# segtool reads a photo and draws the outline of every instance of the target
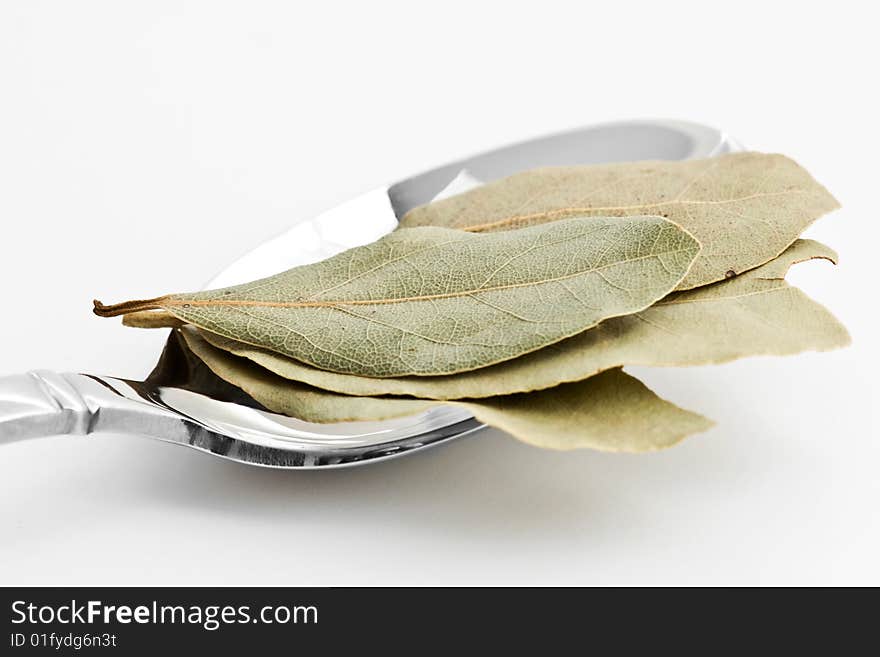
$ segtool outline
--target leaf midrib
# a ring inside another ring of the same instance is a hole
[[[203,307],[210,306],[233,307],[270,307],[287,308],[334,307],[342,305],[378,305],[413,302],[462,297],[489,292],[548,284],[571,279],[580,276],[598,272],[611,267],[656,257],[693,251],[694,249],[683,248],[619,260],[608,264],[579,271],[569,275],[527,282],[464,290],[447,293],[396,298],[316,301],[283,301],[277,302],[257,300],[233,299],[207,299],[197,300],[182,298],[167,297],[161,301],[164,307]],[[682,277],[687,273],[683,272]]]
[[[574,206],[539,212],[510,216],[496,221],[459,228],[469,232],[482,232],[496,227],[505,226],[537,220],[551,220],[564,218],[570,215],[576,215],[588,213],[615,212],[635,210],[644,210],[676,205],[722,205],[747,201],[759,198],[800,193],[811,193],[809,189],[799,188],[774,192],[762,192],[734,198],[713,201],[709,200],[692,200],[672,199],[665,201],[629,205],[609,206]]]

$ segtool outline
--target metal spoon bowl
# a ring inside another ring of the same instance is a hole
[[[53,435],[85,435],[102,432],[143,435],[249,464],[280,468],[344,467],[395,457],[473,433],[484,426],[463,410],[441,405],[419,415],[379,422],[314,424],[269,412],[235,388],[224,383],[188,359],[172,333],[157,366],[146,381],[138,382],[103,376],[36,371],[0,378],[0,443]],[[709,157],[741,149],[736,141],[716,129],[691,123],[667,121],[632,121],[599,125],[519,143],[457,161],[363,195],[295,226],[240,258],[208,283],[208,289],[249,281],[330,256],[348,248],[372,242],[395,228],[399,218],[412,208],[521,171],[547,166],[642,160],[674,160]]]

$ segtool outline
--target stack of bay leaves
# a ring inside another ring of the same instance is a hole
[[[738,153],[703,160],[550,168],[528,171],[409,211],[396,231],[370,244],[254,282],[221,289],[94,307],[99,316],[123,316],[127,325],[145,327],[172,326],[189,352],[222,379],[238,387],[269,410],[313,422],[377,420],[418,413],[438,403],[462,406],[482,421],[536,446],[560,449],[585,447],[614,451],[646,451],[664,447],[711,426],[711,421],[663,400],[620,368],[624,366],[694,366],[726,362],[750,355],[781,355],[837,348],[849,343],[847,331],[827,310],[784,281],[790,265],[817,257],[836,262],[832,249],[798,235],[815,219],[837,207],[836,200],[801,167],[780,154]]]

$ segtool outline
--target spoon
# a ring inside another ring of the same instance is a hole
[[[102,432],[147,436],[249,464],[280,468],[320,468],[356,465],[399,456],[476,432],[484,426],[462,409],[442,405],[420,414],[386,421],[314,424],[269,412],[241,391],[219,380],[186,353],[173,332],[154,370],[143,383],[105,376],[37,371],[0,378],[0,443],[54,435],[85,435]],[[318,261],[346,249],[372,242],[396,228],[398,219],[415,206],[463,192],[487,182],[537,167],[642,160],[673,160],[709,157],[741,149],[737,142],[718,130],[692,123],[672,121],[631,121],[593,126],[507,146],[452,163],[372,191],[303,222],[241,257],[207,284],[206,289],[229,286],[268,276],[298,265]]]

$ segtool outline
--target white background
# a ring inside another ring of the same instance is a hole
[[[339,472],[284,472],[250,468],[150,440],[116,436],[56,438],[4,446],[0,452],[0,584],[833,584],[880,584],[878,502],[876,294],[878,221],[876,22],[854,3],[504,2],[48,2],[7,0],[0,5],[0,283],[3,291],[0,375],[38,368],[140,377],[148,372],[165,336],[129,330],[91,315],[91,298],[117,300],[199,287],[230,260],[293,224],[371,188],[455,158],[522,138],[601,121],[643,117],[685,118],[724,128],[754,149],[784,152],[803,163],[845,206],[809,231],[841,251],[842,264],[802,264],[790,277],[847,323],[855,342],[849,350],[779,359],[752,359],[721,367],[636,372],[662,395],[717,420],[717,428],[664,453],[645,456],[543,452],[493,431],[411,458]]]

